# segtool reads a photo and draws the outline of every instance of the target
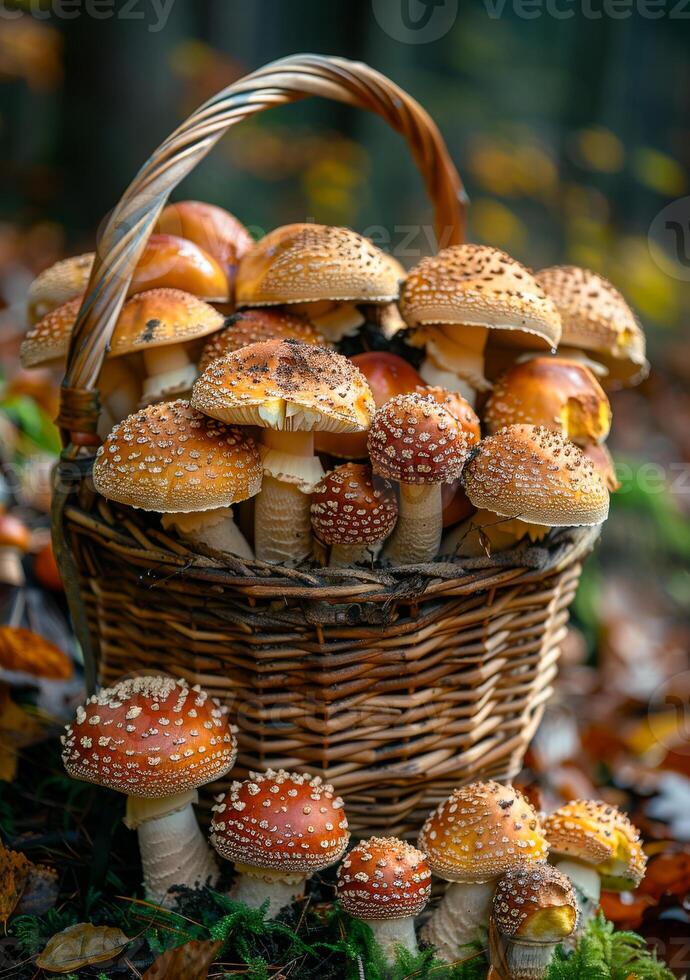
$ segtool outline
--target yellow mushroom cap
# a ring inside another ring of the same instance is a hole
[[[428,818],[419,836],[418,846],[426,855],[432,871],[446,880],[465,883],[485,883],[523,865],[547,861],[548,848],[536,812],[518,790],[489,781],[467,785],[455,790]]]
[[[255,495],[261,488],[262,466],[258,451],[253,441],[243,432],[207,417],[193,409],[185,400],[147,406],[116,425],[97,452],[93,470],[94,487],[105,497],[130,506],[160,513],[194,513],[227,506]]]
[[[207,414],[224,421],[288,431],[313,431],[354,432],[369,429],[374,412],[374,400],[365,377],[347,358],[333,351],[291,339],[267,341],[246,346],[212,362],[193,386],[192,406]]]
[[[525,339],[553,349],[557,346],[561,335],[560,317],[554,304],[528,270],[505,252],[485,245],[465,244],[446,248],[434,256],[423,258],[408,274],[401,296],[401,311],[407,323],[412,327],[449,324],[481,326],[506,333],[500,339],[507,344],[524,343]]]
[[[292,224],[275,229],[262,238],[240,261],[236,282],[236,301],[238,306],[253,306],[320,301],[346,301],[358,303],[385,303],[397,299],[404,270],[396,260],[379,249],[368,240],[350,229],[313,224]]]
[[[136,294],[125,303],[118,319],[111,342],[109,356],[114,357],[158,347],[184,343],[220,330],[225,321],[223,316],[209,304],[189,293],[178,289],[162,287],[149,290]]]
[[[390,919],[412,917],[420,914],[431,896],[431,873],[424,854],[407,842],[394,838],[371,837],[355,846],[343,859],[338,869],[337,896],[343,908],[353,916],[364,919]]]
[[[561,345],[595,352],[608,369],[613,379],[625,384],[636,384],[648,374],[645,337],[640,323],[620,292],[606,279],[592,271],[575,266],[554,266],[536,272],[536,279],[553,300],[561,316],[562,326]]]
[[[224,707],[197,686],[190,688],[185,681],[163,676],[142,676],[124,680],[91,696],[76,712],[76,716],[62,737],[64,766],[71,777],[114,789],[131,796],[149,799],[162,798],[198,788],[223,776],[232,768],[236,755],[236,741]]]
[[[83,297],[80,295],[62,304],[44,315],[26,334],[20,348],[20,359],[23,367],[30,368],[51,362],[62,361],[67,357],[71,335]]]
[[[94,253],[86,253],[81,255],[69,257],[54,264],[41,272],[31,284],[28,291],[27,304],[28,319],[30,324],[34,324],[52,310],[66,302],[85,292],[93,265]]]
[[[550,944],[559,942],[572,934],[577,923],[577,902],[573,888],[568,878],[552,866],[545,864],[510,871],[499,880],[492,904],[492,917],[500,934],[507,937],[538,943]]]
[[[560,434],[542,426],[511,425],[483,440],[462,473],[467,496],[475,507],[506,517],[551,527],[600,524],[608,517],[609,494],[600,476],[578,447],[564,439]]]
[[[213,360],[250,344],[275,339],[293,338],[305,343],[320,346],[330,346],[322,335],[304,315],[277,309],[264,309],[258,308],[241,311],[227,319],[225,328],[211,336],[205,345],[198,365],[199,371],[203,372]]]

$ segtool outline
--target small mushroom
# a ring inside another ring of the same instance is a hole
[[[557,946],[574,932],[577,916],[577,906],[574,892],[568,878],[550,865],[538,865],[507,872],[499,881],[492,903],[490,937],[490,953],[492,966],[496,975],[504,980],[544,980]]]
[[[314,532],[321,541],[331,547],[329,565],[334,566],[345,566],[370,563],[377,555],[382,544],[395,527],[398,509],[396,496],[392,484],[383,478],[375,480],[370,467],[365,464],[347,463],[331,471],[313,491],[311,501],[311,519]]]
[[[206,343],[199,360],[198,369],[200,374],[215,360],[251,344],[278,339],[295,339],[307,344],[324,347],[329,346],[325,339],[304,315],[277,309],[258,308],[240,311],[227,319],[224,328],[210,337]]]
[[[86,253],[61,260],[41,272],[30,285],[27,298],[27,316],[29,325],[33,326],[50,312],[63,304],[80,296],[85,292],[93,265],[94,253]]]
[[[397,949],[401,947],[414,955],[419,952],[416,938],[414,920],[424,909],[431,895],[431,872],[423,853],[407,842],[394,838],[371,837],[355,846],[343,859],[338,869],[337,896],[343,908],[352,916],[366,923],[371,929],[388,965],[394,966]]]
[[[16,516],[0,511],[0,583],[12,586],[20,586],[24,584],[25,578],[22,563],[22,556],[27,553],[30,543],[30,534],[28,528]]]
[[[229,286],[226,274],[214,257],[193,242],[172,234],[154,233],[149,238],[135,268],[129,290],[129,295],[160,288],[173,288],[186,292],[210,302],[227,303],[230,298]]]
[[[162,676],[144,676],[122,681],[91,696],[77,711],[63,738],[63,765],[70,776],[127,794],[126,826],[138,832],[146,897],[152,902],[171,905],[170,888],[182,885],[192,888],[217,880],[217,864],[202,835],[191,805],[197,800],[197,789],[225,775],[234,765],[237,744],[224,707],[197,686],[190,688],[184,681]]]
[[[305,883],[311,875],[337,862],[346,849],[349,839],[348,825],[341,799],[335,795],[333,787],[314,776],[270,769],[263,773],[250,773],[248,780],[233,783],[228,793],[219,798],[213,809],[210,841],[221,856],[234,862],[237,878],[230,895],[236,900],[255,909],[268,902],[268,915],[274,918],[281,909],[304,894]]]
[[[423,930],[422,936],[446,962],[451,962],[458,958],[462,946],[474,942],[483,935],[488,927],[491,904],[497,880],[507,872],[547,861],[548,848],[537,815],[525,798],[515,789],[491,781],[471,784],[457,789],[429,816],[419,836],[418,847],[425,853],[432,872],[450,883],[442,901]]]
[[[219,206],[197,201],[185,200],[168,204],[161,212],[155,228],[155,232],[175,235],[193,242],[214,258],[225,272],[230,288],[233,285],[239,260],[253,245],[253,239],[243,224],[232,214]]]

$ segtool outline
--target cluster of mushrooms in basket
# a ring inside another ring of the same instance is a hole
[[[605,520],[616,475],[605,444],[612,418],[606,387],[636,382],[647,373],[644,337],[634,313],[612,285],[596,274],[571,265],[532,272],[504,252],[481,244],[450,246],[406,272],[395,259],[352,230],[311,224],[281,226],[254,243],[238,219],[216,206],[188,201],[166,206],[145,247],[113,334],[100,382],[102,440],[94,466],[95,489],[113,501],[160,515],[162,527],[189,547],[217,557],[286,564],[316,561],[325,566],[417,565],[443,559],[478,557],[544,538],[553,527],[594,526]],[[63,364],[94,256],[82,255],[54,265],[34,280],[29,299],[30,327],[21,350],[24,366]]]
[[[234,862],[235,877],[229,896],[273,917],[288,904],[304,896],[307,879],[337,863],[337,898],[346,911],[369,925],[388,962],[393,964],[399,945],[412,952],[418,949],[416,923],[431,898],[432,875],[449,884],[441,901],[421,918],[420,938],[448,963],[462,958],[465,944],[488,941],[494,977],[536,980],[545,976],[557,945],[574,942],[598,906],[601,889],[624,892],[638,886],[647,866],[636,829],[615,806],[593,801],[573,801],[548,815],[539,814],[517,789],[490,781],[459,787],[430,814],[419,834],[417,845],[395,838],[372,837],[349,848],[347,804],[318,776],[269,769],[232,783],[228,792],[216,798],[210,830],[210,843],[220,857]],[[162,675],[124,680],[88,698],[63,736],[63,760],[69,775],[127,794],[126,825],[137,830],[147,899],[165,905],[174,903],[174,886],[198,887],[218,883],[219,867],[191,809],[198,789],[230,772],[236,757],[235,732],[224,707],[200,688]]]

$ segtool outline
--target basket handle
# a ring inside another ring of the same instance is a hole
[[[58,421],[64,444],[93,445],[100,407],[96,385],[123,302],[140,255],[170,192],[193,170],[232,125],[267,109],[311,96],[326,97],[377,113],[405,137],[434,206],[436,234],[443,246],[463,241],[465,193],[437,126],[422,107],[389,79],[362,63],[339,58],[314,55],[299,55],[277,60],[235,82],[201,106],[159,146],[134,179],[110,216],[100,239],[88,287],[72,333]]]

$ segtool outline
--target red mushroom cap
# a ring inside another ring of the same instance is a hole
[[[349,463],[338,467],[328,474],[315,489],[312,495],[311,512],[312,526],[317,536],[326,544],[362,544],[382,541],[393,531],[397,517],[397,499],[392,485],[385,479],[374,480],[370,467],[365,464]]]
[[[314,776],[270,769],[263,773],[250,773],[248,780],[233,783],[229,791],[213,809],[214,813],[211,825],[211,842],[221,856],[238,863],[279,872],[310,873],[324,868],[338,860],[346,849],[349,839],[348,825],[341,799],[335,795],[333,787]]]
[[[373,837],[358,844],[345,856],[338,870],[337,891],[339,899],[344,909],[354,916],[363,919],[378,919],[401,918],[418,915],[425,908],[431,893],[431,872],[423,853],[410,844],[399,839]]]
[[[125,680],[90,697],[83,707],[78,708],[74,722],[67,726],[63,741],[63,764],[72,777],[111,788],[131,796],[148,799],[168,797],[197,788],[223,776],[232,768],[236,755],[236,741],[224,707],[197,686],[190,688],[185,681],[163,676],[143,676]]]

